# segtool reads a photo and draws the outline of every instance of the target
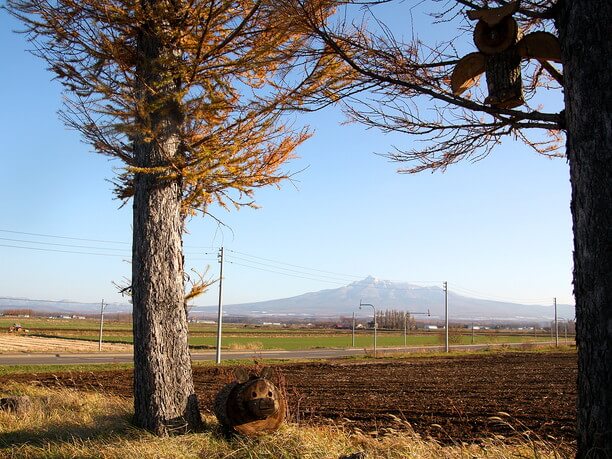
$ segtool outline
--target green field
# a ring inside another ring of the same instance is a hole
[[[351,330],[301,328],[265,327],[251,325],[244,325],[228,324],[224,329],[222,348],[229,349],[272,350],[298,350],[322,348],[347,348],[352,346]],[[5,330],[16,321],[29,330],[32,335],[91,341],[97,341],[99,324],[96,320],[21,318],[10,318],[2,317],[0,321],[0,330]],[[530,332],[479,330],[474,335],[473,341],[470,331],[465,329],[458,331],[451,329],[451,344],[463,344],[524,343],[550,341],[550,335],[545,333],[535,336]],[[190,346],[195,349],[215,348],[216,340],[216,326],[212,324],[190,324]],[[126,322],[108,321],[104,324],[104,342],[133,343],[131,323]],[[410,331],[407,340],[407,346],[439,345],[444,343],[443,331],[429,332],[418,332]],[[400,347],[404,345],[403,333],[398,331],[392,332],[380,330],[378,334],[378,347]],[[355,348],[373,348],[373,330],[358,330],[355,339]]]

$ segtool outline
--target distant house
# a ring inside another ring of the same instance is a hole
[[[427,330],[438,330],[438,326],[436,325],[426,325],[425,328]]]

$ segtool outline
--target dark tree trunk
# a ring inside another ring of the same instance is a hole
[[[137,173],[134,181],[132,285],[134,349],[134,392],[135,424],[159,435],[184,432],[200,427],[201,419],[193,384],[191,362],[187,339],[188,335],[187,318],[184,303],[184,290],[182,244],[183,218],[181,214],[181,188],[178,180],[161,179],[161,174]],[[180,117],[173,96],[180,84],[167,76],[172,72],[167,66],[171,58],[154,33],[155,27],[148,30],[145,26],[139,40],[139,62],[137,73],[140,82],[139,97],[148,111],[139,122],[149,127],[152,133],[151,139],[136,139],[134,143],[136,160],[139,168],[168,167],[178,153]]]
[[[567,137],[567,153],[570,166],[574,239],[574,291],[576,302],[576,335],[579,365],[578,378],[578,454],[579,458],[612,458],[612,77],[612,2],[608,0],[565,0],[560,3],[558,26],[563,55],[564,66]]]
[[[488,90],[488,96],[484,102],[498,108],[514,108],[524,104],[521,73],[521,59],[515,47],[513,47],[502,52],[492,55],[486,57],[486,68],[485,72]]]

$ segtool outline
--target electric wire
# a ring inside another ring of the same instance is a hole
[[[229,263],[239,266],[275,274],[280,274],[285,276],[298,278],[337,285],[339,286],[346,287],[346,281],[332,280],[334,278],[324,277],[313,277],[316,276],[309,273],[303,273],[295,274],[249,265],[229,260],[225,260]],[[401,287],[395,285],[389,286],[385,285],[367,284],[367,288],[373,288],[378,290],[399,291],[412,291],[416,288],[432,288],[428,287],[416,286],[411,288]],[[438,287],[440,294],[442,294],[442,289]]]
[[[98,239],[74,237],[68,236],[28,232],[0,229],[0,233],[5,233],[40,237],[87,242],[93,242],[110,244],[131,245],[131,242]],[[213,247],[207,246],[197,246],[185,245],[184,247],[188,249],[210,249]],[[56,243],[41,241],[22,241],[39,244],[60,245]],[[107,250],[122,250],[117,248],[101,247],[91,247],[93,248]],[[18,241],[16,240],[5,238],[0,238],[0,240],[12,240],[16,242]],[[79,247],[81,246],[74,245],[71,247]]]
[[[311,271],[314,271],[346,277],[358,279],[361,279],[365,276],[359,276],[335,272],[306,267],[298,265],[288,263],[266,258],[228,249],[228,251],[234,253],[252,258],[258,259],[278,264],[304,269]]]
[[[0,240],[14,242],[44,245],[58,246],[62,247],[79,248],[115,251],[126,250],[123,248],[102,247],[96,246],[88,246],[80,245],[66,244],[47,242],[32,241],[28,240],[7,238],[0,237]]]
[[[26,235],[42,237],[55,238],[62,239],[75,240],[89,242],[111,243],[114,244],[129,244],[129,243],[121,241],[102,240],[94,239],[80,238],[64,236],[44,234],[40,233],[34,233],[8,230],[4,229],[0,229],[0,232],[6,233]]]
[[[470,295],[471,298],[494,301],[508,302],[524,304],[536,304],[544,306],[552,306],[552,297],[532,298],[519,298],[496,296],[455,285],[453,284],[449,291],[461,295]],[[550,302],[550,305],[545,303]]]
[[[265,263],[247,259],[242,257],[239,257],[234,255],[230,255],[229,259],[236,259],[241,261],[250,263],[262,266],[280,269],[284,271],[293,272],[293,273],[311,275],[310,273],[293,269],[277,266]],[[344,283],[348,280],[329,276],[320,276],[329,279],[335,279],[340,282]],[[360,279],[364,277],[359,277]]]
[[[225,250],[231,253],[228,262],[243,267],[292,277],[344,286],[348,282],[354,282],[362,279],[366,276],[361,275],[347,274],[289,263],[230,249]],[[106,251],[120,251],[124,248],[59,243],[0,237],[0,241],[14,242],[24,244],[94,250],[103,252],[95,252],[76,250],[57,249],[46,247],[33,247],[0,243],[0,247],[46,252],[113,257],[120,257],[130,261],[131,255],[116,253],[102,253]],[[545,304],[550,302],[550,298],[515,298],[492,295],[459,286],[453,284],[449,292],[461,295],[468,295],[473,298],[494,301],[501,301],[526,304]],[[68,240],[112,244],[131,245],[127,242],[120,241],[97,239],[0,229],[0,233],[5,233]],[[204,258],[200,256],[215,255],[217,252],[194,252],[185,250],[184,255],[191,261],[200,261],[213,262],[218,260],[209,258]],[[425,285],[440,284],[441,280],[422,281],[401,281],[394,282],[404,282],[413,284],[418,287]],[[369,286],[377,289],[412,290],[412,288],[378,285]],[[184,246],[188,249],[198,248],[198,246]],[[232,261],[232,258],[249,264]],[[212,247],[200,247],[208,249]]]
[[[247,265],[234,261],[226,260],[227,263],[258,270],[286,276],[298,278],[320,282],[324,282],[336,285],[345,285],[336,281],[329,281],[329,280],[313,278],[304,276],[276,271],[271,270],[259,267]]]
[[[0,247],[6,247],[22,249],[39,251],[48,252],[69,253],[74,254],[91,255],[100,256],[119,257],[126,258],[125,256],[120,254],[104,253],[98,253],[88,252],[74,251],[55,249],[44,248],[34,247],[28,247],[18,246],[6,244],[0,244]]]
[[[320,272],[323,273],[332,274],[335,276],[325,276],[323,277],[339,279],[337,276],[346,277],[353,281],[363,279],[367,276],[362,275],[346,274],[302,266],[279,261],[257,256],[243,252],[235,251],[230,249],[226,249],[227,252],[235,253],[249,257],[274,263],[281,265],[289,266],[302,269],[308,271]],[[393,282],[400,282],[409,283],[421,286],[421,285],[440,284],[444,281],[440,280],[398,280],[386,279]],[[302,272],[303,274],[307,274],[313,276],[320,276],[320,275],[307,272]],[[254,263],[258,263],[251,260],[245,260],[243,257],[242,260]],[[273,266],[277,269],[286,269],[279,266]],[[342,282],[348,282],[344,278]],[[231,256],[238,258],[234,255]],[[270,266],[274,265],[267,265]]]

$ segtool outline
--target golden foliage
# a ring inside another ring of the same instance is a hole
[[[116,180],[118,197],[126,199],[132,196],[134,179],[145,174],[153,176],[160,182],[177,181],[181,186],[185,216],[212,204],[252,205],[251,194],[253,188],[277,183],[287,177],[280,167],[291,158],[296,147],[309,137],[307,130],[293,130],[281,114],[288,109],[299,107],[310,97],[327,86],[340,87],[348,71],[337,60],[307,45],[312,41],[308,29],[291,3],[277,0],[153,0],[140,2],[131,0],[8,0],[7,9],[26,24],[28,37],[34,44],[36,53],[48,62],[51,70],[66,89],[67,101],[62,116],[68,125],[79,130],[97,152],[121,159],[127,165]],[[334,13],[332,3],[326,0],[309,0],[303,5],[323,19]]]

